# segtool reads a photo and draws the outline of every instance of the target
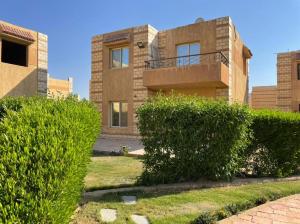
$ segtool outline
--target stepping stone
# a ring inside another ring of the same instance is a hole
[[[107,222],[113,222],[115,221],[117,217],[117,213],[115,209],[101,209],[100,212],[102,221]]]
[[[128,205],[136,204],[136,199],[137,201],[136,196],[123,196],[121,197],[124,203]]]
[[[133,223],[140,224],[149,224],[149,223],[148,219],[144,216],[138,215],[131,215],[131,219],[135,222]]]

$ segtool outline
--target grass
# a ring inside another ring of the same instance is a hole
[[[98,157],[92,157],[90,162],[88,166],[88,173],[85,179],[85,187],[86,191],[90,191],[98,189],[104,189],[120,187],[125,186],[130,186],[135,184],[137,177],[141,174],[142,170],[142,162],[137,158],[132,157],[116,156],[102,156]]]
[[[203,189],[179,192],[157,192],[153,193],[133,192],[118,194],[109,194],[97,201],[89,202],[83,206],[82,210],[76,215],[74,223],[86,223],[90,224],[97,223],[101,223],[100,214],[100,210],[103,208],[112,208],[117,209],[118,218],[114,224],[122,224],[126,223],[130,224],[134,223],[130,219],[130,214],[139,214],[146,215],[150,220],[151,224],[171,224],[188,223],[195,219],[204,212],[215,211],[232,204],[246,203],[262,197],[270,198],[274,197],[292,195],[290,194],[300,193],[300,181],[292,181],[290,182],[281,182],[258,184],[251,184],[241,186]],[[135,205],[125,205],[121,202],[120,195],[135,194],[138,198],[138,203]]]

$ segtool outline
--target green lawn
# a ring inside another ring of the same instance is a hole
[[[124,205],[121,201],[119,194],[114,194],[108,195],[98,201],[90,202],[84,205],[82,209],[76,216],[74,223],[101,223],[100,216],[100,209],[105,208],[112,208],[117,209],[118,214],[118,218],[115,224],[131,224],[130,217],[131,214],[139,214],[146,215],[150,220],[151,224],[175,224],[188,223],[198,217],[199,214],[206,211],[210,211],[218,209],[230,204],[237,203],[246,202],[257,198],[263,196],[267,197],[274,194],[283,196],[300,193],[300,181],[293,181],[291,182],[283,182],[259,184],[252,184],[234,187],[227,187],[195,190],[179,192],[174,192],[162,193],[164,192],[148,193],[136,192],[134,193],[138,198],[138,203],[135,205]],[[132,192],[126,194],[133,194]]]
[[[92,157],[90,162],[88,166],[88,173],[85,179],[85,188],[87,191],[91,190],[100,189],[104,189],[122,186],[133,185],[135,182],[137,177],[141,174],[142,170],[142,162],[137,158],[132,157],[116,156],[101,156],[99,157]]]

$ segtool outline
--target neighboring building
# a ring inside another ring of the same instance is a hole
[[[283,53],[279,53],[277,56],[277,83],[278,95],[277,97],[278,107],[280,110],[287,111],[300,112],[300,50],[298,51],[289,52]]]
[[[252,107],[256,109],[268,108],[277,109],[284,111],[300,112],[300,51],[291,51],[293,52],[277,53],[277,86],[263,87],[253,87],[252,94]],[[276,97],[276,106],[274,106],[275,99]]]
[[[73,91],[73,80],[70,76],[68,79],[69,80],[62,80],[53,78],[49,76],[48,77],[48,95],[54,97],[64,97],[70,95]]]
[[[92,40],[92,71],[90,83],[90,98],[98,107],[102,113],[103,133],[108,134],[122,134],[127,135],[138,134],[137,127],[136,109],[150,96],[160,91],[167,94],[172,90],[181,93],[213,98],[223,98],[230,102],[248,103],[248,61],[252,55],[250,51],[243,43],[230,17],[225,17],[208,21],[198,19],[196,23],[163,31],[158,31],[150,25],[145,25],[94,36]]]
[[[55,92],[54,88],[58,87],[60,89],[60,85],[53,86],[51,78],[49,87],[48,72],[48,39],[47,35],[21,27],[2,21],[0,21],[0,98],[7,96],[20,96],[47,95],[48,87],[53,92]]]
[[[17,96],[21,95],[26,96],[31,96],[36,94],[47,95],[47,81],[48,61],[47,54],[48,56],[47,36],[41,33],[20,27],[1,21],[0,22],[0,49],[1,53],[0,57],[0,98],[7,96]]]
[[[277,105],[277,87],[275,86],[260,86],[256,87],[253,87],[252,89],[251,100],[249,100],[249,103],[251,103],[251,107],[254,109],[263,109],[261,108],[268,109],[276,109]]]

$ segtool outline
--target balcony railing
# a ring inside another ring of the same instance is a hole
[[[226,56],[221,52],[212,52],[210,53],[198,54],[183,56],[167,58],[155,60],[151,60],[145,61],[145,68],[148,69],[166,68],[169,67],[180,67],[192,65],[210,63],[221,62],[227,66],[228,66],[229,62]]]

